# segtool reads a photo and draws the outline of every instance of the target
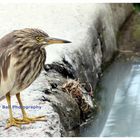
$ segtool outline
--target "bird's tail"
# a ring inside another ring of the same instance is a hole
[[[0,101],[1,101],[6,98],[4,97],[6,96],[1,96],[3,97],[0,97]]]

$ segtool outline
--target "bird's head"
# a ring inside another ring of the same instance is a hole
[[[38,29],[26,28],[21,30],[16,30],[14,34],[15,34],[16,39],[15,40],[16,42],[20,42],[26,44],[28,44],[28,46],[34,46],[32,45],[38,46],[42,46],[40,47],[52,44],[68,43],[72,43],[71,42],[66,40],[55,38],[49,37],[48,34],[43,31]]]

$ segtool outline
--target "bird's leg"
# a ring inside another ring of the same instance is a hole
[[[31,118],[29,117],[28,116],[25,111],[23,107],[23,105],[21,101],[20,94],[19,92],[18,94],[16,94],[17,99],[21,108],[22,113],[23,115],[23,119],[16,119],[17,121],[22,122],[32,123],[36,121],[46,121],[45,116],[40,116]],[[44,118],[44,119],[43,120],[43,118]]]
[[[12,112],[11,101],[10,93],[9,92],[6,96],[7,101],[8,105],[10,118],[7,123],[7,125],[5,129],[7,129],[12,126],[20,127],[19,123],[17,122],[13,116]]]

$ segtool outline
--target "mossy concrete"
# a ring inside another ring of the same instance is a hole
[[[118,37],[119,35],[118,39],[119,37],[119,49],[123,50],[127,50],[127,52],[131,51],[134,53],[128,53],[132,55],[133,54],[135,54],[135,52],[139,53],[140,51],[140,12],[134,12],[133,14],[126,23],[123,27],[121,31],[120,33],[119,31]]]

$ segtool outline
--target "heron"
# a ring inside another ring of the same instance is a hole
[[[31,85],[34,80],[38,77],[41,72],[41,71],[44,66],[46,58],[46,53],[45,46],[52,44],[66,43],[70,43],[72,42],[66,40],[50,37],[47,33],[42,30],[34,28],[26,28],[24,29],[14,30],[0,39],[0,100],[7,98],[6,99],[8,104],[9,114],[9,119],[7,120],[7,124],[6,129],[10,128],[12,126],[19,127],[23,124],[27,124],[32,123],[36,121],[42,121],[46,120],[44,116],[32,117],[32,118],[28,116],[23,106],[23,104],[20,96],[21,91],[22,91]],[[13,115],[11,103],[11,96],[12,96],[15,95],[20,106],[22,114],[23,117],[19,119],[20,118],[15,118]]]

